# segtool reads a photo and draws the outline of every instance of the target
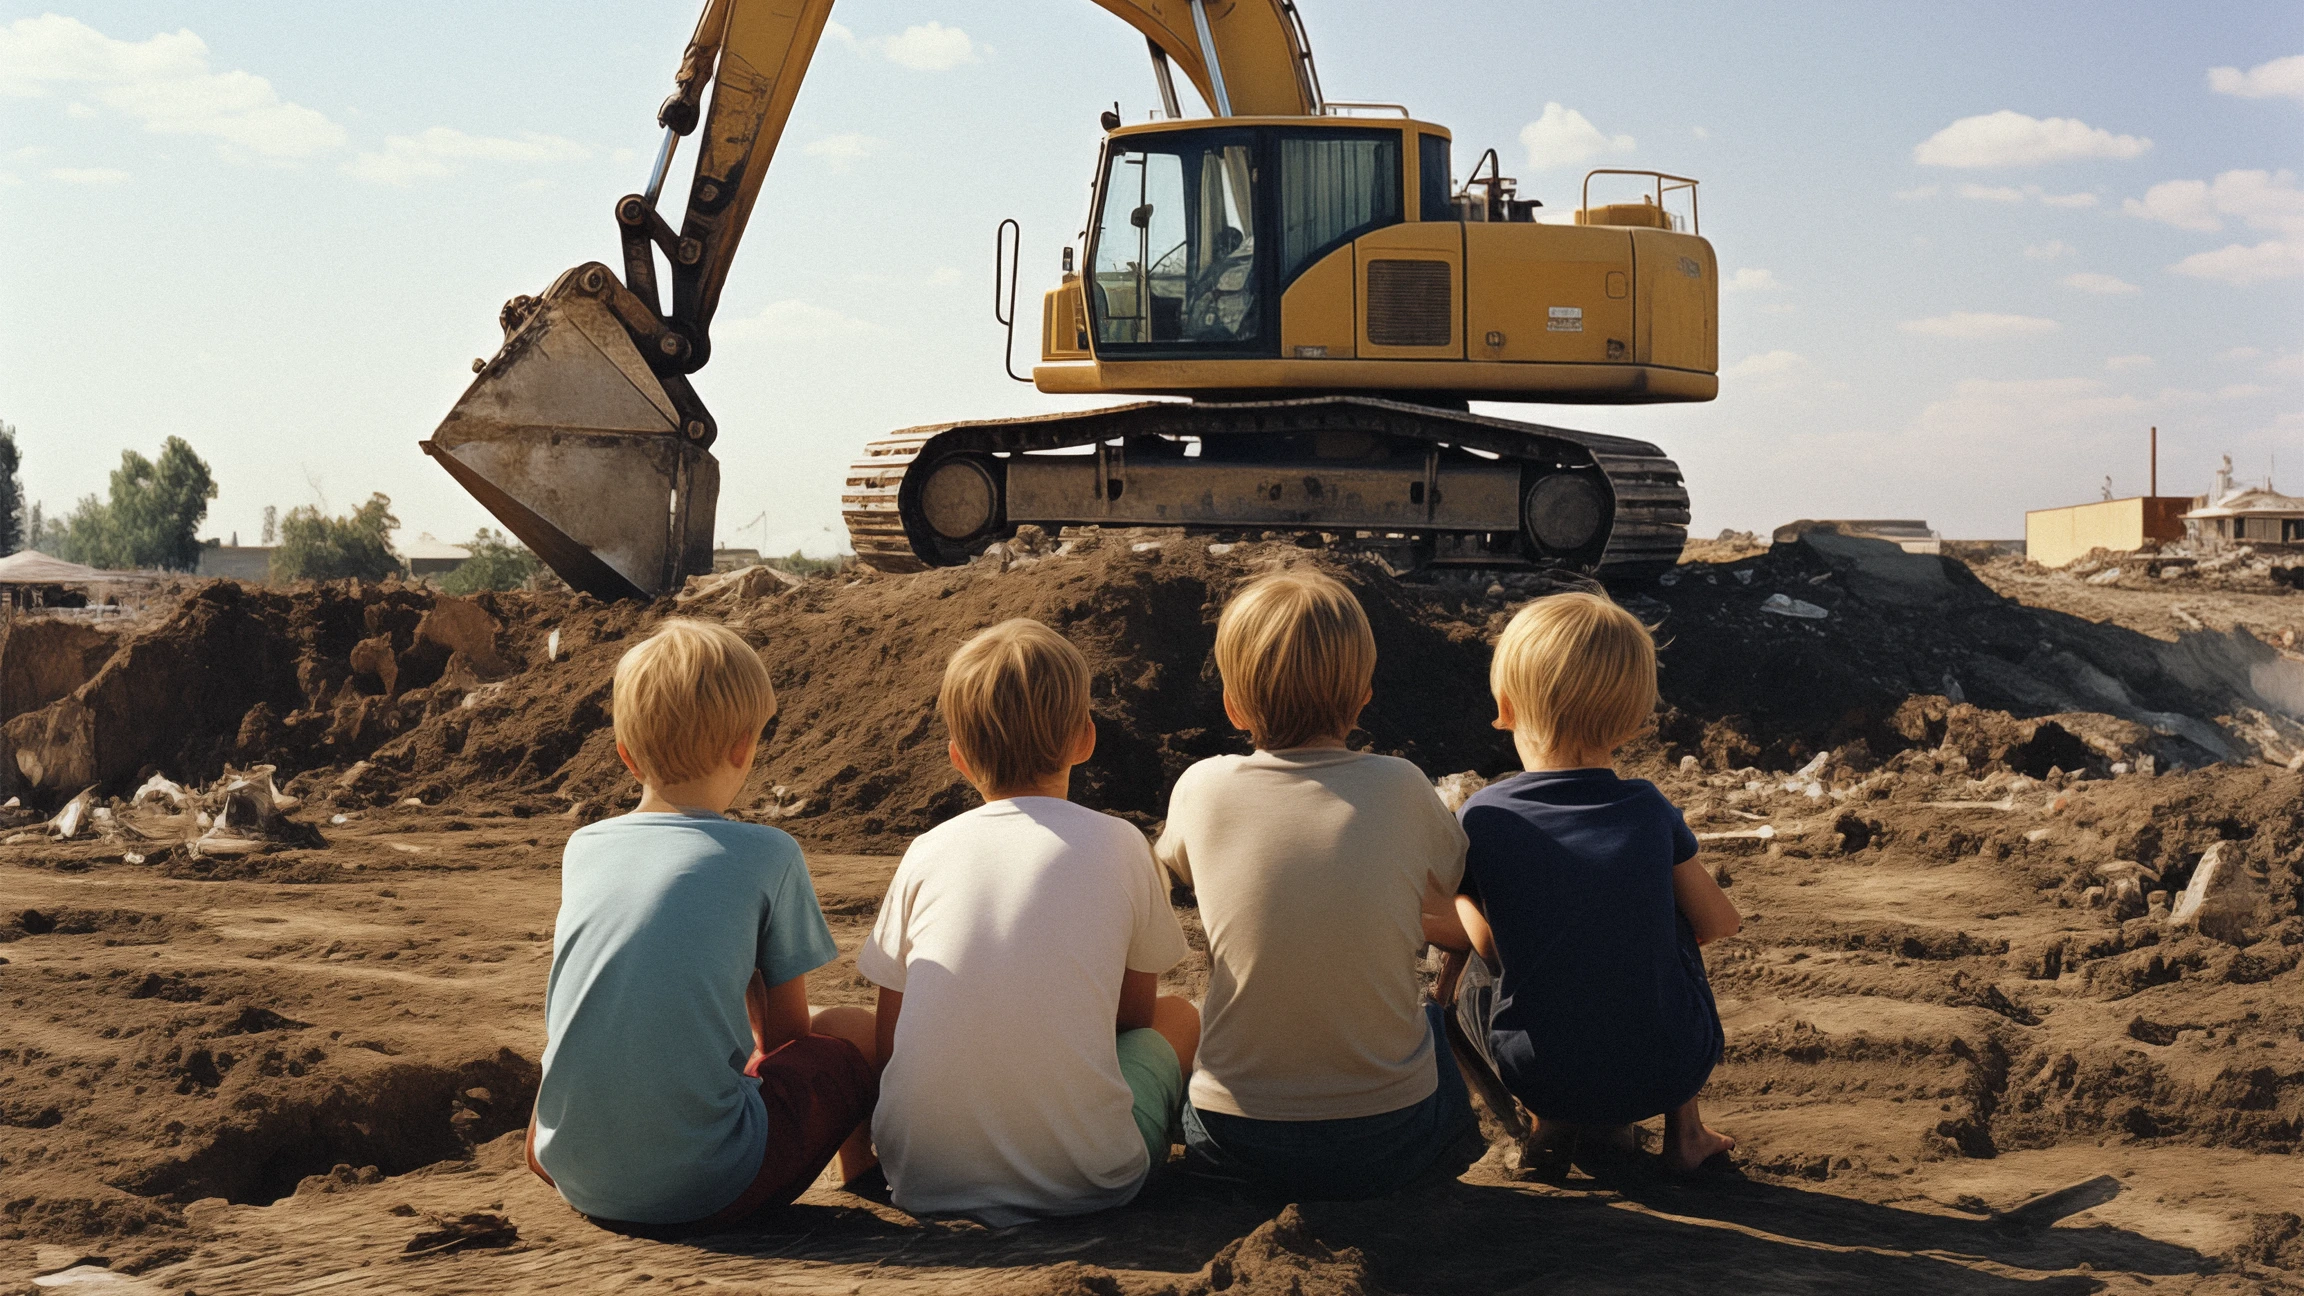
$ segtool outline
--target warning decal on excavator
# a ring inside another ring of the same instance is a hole
[[[1583,332],[1583,311],[1581,307],[1567,306],[1555,306],[1550,308],[1547,329],[1553,332]]]

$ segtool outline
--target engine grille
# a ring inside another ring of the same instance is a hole
[[[1447,346],[1453,340],[1452,267],[1448,262],[1433,260],[1387,259],[1368,263],[1368,337],[1374,345],[1405,347]]]

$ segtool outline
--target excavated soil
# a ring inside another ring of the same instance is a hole
[[[0,767],[23,806],[0,821],[0,1291],[238,1291],[517,1292],[665,1284],[743,1292],[1299,1293],[1577,1291],[2304,1291],[2304,774],[2300,660],[2280,642],[2304,594],[2247,590],[2249,614],[2218,618],[2200,591],[2079,585],[2110,608],[2043,598],[2065,584],[1828,537],[1684,564],[1669,582],[1614,593],[1660,629],[1666,709],[1632,761],[1682,805],[1748,922],[1707,954],[1730,1040],[1706,1112],[1741,1141],[1739,1177],[1670,1183],[1633,1161],[1540,1180],[1502,1143],[1466,1177],[1379,1203],[1290,1205],[1180,1178],[1121,1212],[1009,1231],[915,1218],[829,1181],[749,1231],[673,1245],[589,1227],[524,1172],[516,1141],[535,1083],[561,842],[577,825],[630,803],[606,733],[607,670],[626,645],[674,611],[726,620],[763,649],[784,704],[740,811],[800,835],[844,957],[810,978],[817,1003],[865,1001],[852,959],[907,838],[973,802],[945,765],[932,705],[940,662],[966,633],[1010,616],[1035,615],[1073,636],[1095,666],[1099,753],[1075,782],[1078,798],[1151,826],[1183,765],[1237,747],[1208,664],[1215,610],[1235,585],[1275,562],[1320,562],[1355,585],[1376,625],[1383,662],[1360,742],[1413,757],[1434,775],[1509,769],[1484,690],[1487,643],[1540,578],[1396,579],[1375,563],[1261,544],[1221,551],[1163,536],[1107,536],[1089,551],[907,576],[735,580],[648,608],[524,594],[457,601],[401,585],[264,590],[208,584],[112,641],[16,674],[0,640],[0,680],[41,679],[0,732]],[[204,850],[190,816],[119,801],[156,772],[194,789],[261,764],[300,802],[255,850]],[[2258,888],[2259,908],[2221,938],[2172,924],[2143,891],[2181,893],[2211,855]],[[2050,1228],[1999,1215],[2036,1194],[2106,1175],[2121,1191]],[[39,822],[91,783],[108,815],[67,841]],[[1197,957],[1169,977],[1186,994],[1205,980]]]

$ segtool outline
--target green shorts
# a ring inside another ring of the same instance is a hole
[[[1156,1030],[1147,1028],[1121,1032],[1116,1039],[1120,1068],[1132,1094],[1132,1115],[1148,1150],[1151,1168],[1156,1170],[1167,1162],[1171,1146],[1180,1131],[1179,1118],[1185,1094],[1185,1080],[1172,1045]]]

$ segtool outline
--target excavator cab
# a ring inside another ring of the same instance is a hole
[[[1710,245],[1667,212],[1665,199],[1686,193],[1692,226],[1695,182],[1653,172],[1594,172],[1649,179],[1655,192],[1641,201],[1578,207],[1575,224],[1539,223],[1508,177],[1491,174],[1457,192],[1451,174],[1452,139],[1444,128],[1402,116],[1396,120],[1338,117],[1231,119],[1214,125],[1154,123],[1111,131],[1103,151],[1083,270],[1047,295],[1037,385],[1045,392],[1221,397],[1303,394],[1307,389],[1397,394],[1450,403],[1477,400],[1612,403],[1709,400],[1717,393],[1717,267]]]

